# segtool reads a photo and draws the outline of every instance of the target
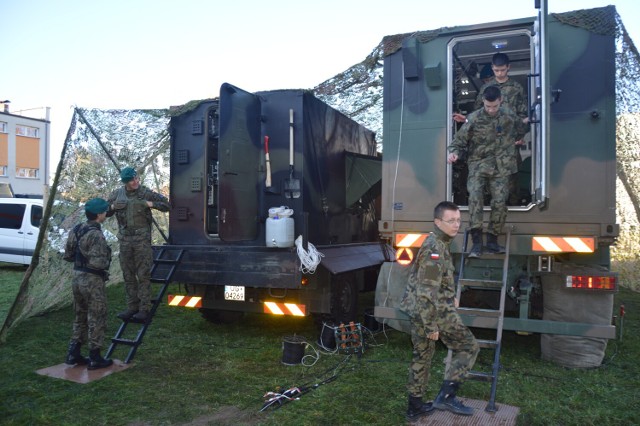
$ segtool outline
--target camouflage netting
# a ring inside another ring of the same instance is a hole
[[[111,191],[121,186],[119,171],[126,166],[133,166],[139,171],[142,184],[167,196],[169,191],[169,144],[168,127],[169,115],[167,110],[105,110],[76,108],[67,135],[49,197],[45,205],[45,219],[42,223],[39,242],[32,263],[25,274],[19,292],[0,333],[0,341],[4,340],[9,329],[23,319],[68,306],[72,301],[71,287],[72,265],[61,258],[69,230],[77,223],[85,221],[84,202],[95,197],[107,197]],[[112,249],[113,257],[108,285],[122,283],[122,276],[118,261],[117,224],[115,218],[109,218],[102,227]],[[161,244],[168,232],[168,215],[153,210],[155,224],[152,238],[154,244]],[[109,302],[124,305],[124,289],[123,299]]]
[[[25,274],[18,296],[0,332],[0,342],[5,339],[9,329],[21,320],[69,305],[72,300],[70,288],[71,265],[63,261],[61,254],[68,230],[75,224],[84,220],[83,203],[96,196],[105,197],[119,185],[119,170],[129,164],[140,171],[143,184],[168,196],[169,185],[169,139],[167,126],[171,113],[167,110],[105,110],[77,108],[74,113],[51,190],[53,198],[45,207],[46,218],[34,261]],[[588,27],[601,34],[611,34],[611,25],[601,25],[615,17],[617,40],[617,62],[618,214],[622,232],[612,255],[623,269],[627,260],[630,269],[635,266],[638,256],[640,204],[640,82],[640,56],[613,7],[604,7],[586,15],[580,12],[553,15],[568,24]],[[401,47],[403,39],[413,36],[423,40],[435,37],[441,30],[385,37],[365,60],[312,89],[316,96],[376,133],[378,144],[382,143],[382,71],[384,57]],[[121,283],[116,238],[115,219],[108,219],[104,228],[114,253],[109,284]],[[154,218],[162,232],[154,228],[153,243],[161,243],[167,231],[168,215],[154,211]],[[198,102],[181,107],[187,110]],[[626,282],[626,286],[632,287],[638,283]],[[124,303],[124,298],[109,303]]]

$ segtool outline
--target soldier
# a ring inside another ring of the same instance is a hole
[[[493,85],[499,88],[502,96],[502,105],[510,108],[516,115],[522,119],[528,118],[528,116],[525,92],[521,84],[509,77],[510,65],[510,61],[508,55],[499,51],[492,56],[491,70],[494,75],[485,80],[483,78],[484,83],[479,90],[474,107],[474,111],[483,107],[483,94],[486,88]],[[517,171],[509,177],[509,204],[514,205],[519,204],[519,191],[518,176]],[[518,167],[522,162],[519,146],[525,145],[523,138],[515,139],[516,149],[516,159]],[[461,123],[466,121],[466,117],[458,113],[454,113],[454,120]]]
[[[102,358],[100,351],[102,347],[106,328],[107,308],[105,285],[111,260],[111,251],[101,230],[101,225],[105,220],[109,205],[104,199],[95,198],[88,201],[85,205],[85,214],[88,222],[76,226],[70,233],[65,248],[65,260],[74,262],[74,275],[72,283],[75,317],[73,325],[73,331],[66,358],[65,363],[69,365],[83,365],[88,364],[88,369],[93,370],[107,367],[112,364],[112,360]],[[81,355],[81,345],[88,341],[89,347],[89,360]]]
[[[452,163],[465,155],[469,170],[467,184],[470,221],[469,227],[473,243],[469,257],[478,257],[482,254],[483,246],[482,226],[483,220],[483,196],[485,185],[488,185],[491,196],[491,212],[487,235],[486,250],[495,253],[504,253],[504,248],[497,243],[497,235],[501,233],[506,220],[507,210],[506,202],[509,194],[509,179],[517,170],[516,146],[512,141],[522,139],[527,129],[528,119],[521,119],[508,108],[501,106],[501,91],[495,86],[488,86],[483,93],[483,107],[470,114],[466,122],[460,129],[449,147],[448,162]]]
[[[110,207],[107,217],[116,215],[119,228],[117,236],[120,244],[119,259],[125,283],[126,301],[127,309],[116,315],[124,321],[133,318],[142,322],[147,320],[151,306],[151,293],[150,276],[153,259],[151,241],[152,209],[165,212],[170,210],[170,205],[166,197],[140,185],[140,178],[132,167],[126,167],[121,172],[121,180],[124,185],[111,193],[108,199]]]
[[[434,409],[448,410],[456,414],[467,415],[473,414],[473,409],[465,405],[455,397],[460,384],[474,364],[479,351],[479,347],[473,335],[463,323],[456,310],[458,302],[455,298],[454,267],[450,250],[450,243],[457,234],[461,224],[459,207],[450,201],[443,201],[434,208],[434,230],[421,246],[411,270],[408,283],[401,304],[401,309],[411,317],[411,338],[413,346],[413,355],[409,370],[408,390],[409,400],[407,419],[412,420],[429,413]],[[421,399],[425,395],[430,373],[431,362],[435,349],[435,343],[439,338],[452,352],[452,359],[439,392],[433,402],[425,403]]]

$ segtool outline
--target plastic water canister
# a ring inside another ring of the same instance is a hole
[[[266,223],[266,247],[277,247],[281,248],[286,247],[293,247],[294,243],[294,219],[290,217],[293,213],[293,210],[284,208],[278,212],[278,215],[271,216],[271,208],[269,211],[270,217],[267,218]]]

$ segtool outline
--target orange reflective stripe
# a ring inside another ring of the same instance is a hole
[[[276,315],[306,316],[306,309],[305,305],[289,303],[264,302],[264,308],[263,312]]]
[[[202,308],[202,298],[198,296],[192,296],[174,295],[168,294],[168,306],[180,306],[192,308]]]
[[[395,234],[395,247],[420,247],[427,237],[429,235],[427,234],[409,233],[411,234]]]
[[[556,253],[569,252],[590,253],[594,252],[595,246],[595,238],[591,237],[550,237],[536,236],[532,238],[532,250],[535,251],[552,252]]]

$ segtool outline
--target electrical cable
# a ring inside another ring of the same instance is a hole
[[[297,249],[297,253],[301,263],[300,270],[305,274],[313,274],[320,263],[321,259],[324,255],[318,251],[312,243],[308,242],[308,250],[304,249],[301,235],[296,238],[295,243]]]

